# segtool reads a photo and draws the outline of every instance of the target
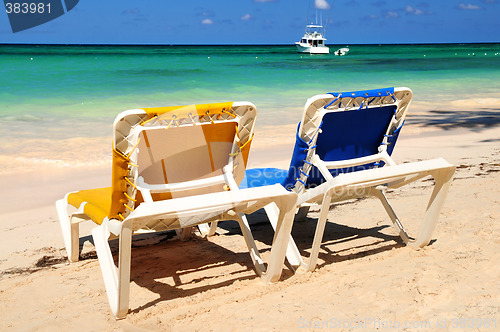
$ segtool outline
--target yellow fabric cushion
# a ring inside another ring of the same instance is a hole
[[[175,111],[175,115],[179,118],[185,118],[189,117],[189,114],[204,115],[208,112],[211,114],[222,114],[227,111],[231,110],[233,102],[227,102],[223,103],[201,104],[196,105],[178,106],[164,107],[146,108],[142,108],[147,114],[149,118],[156,116],[160,116],[170,112]]]
[[[110,196],[110,200],[109,219],[123,219],[118,216],[123,214],[126,208],[124,204],[128,204],[128,198],[124,195],[127,190],[127,183],[124,179],[128,174],[128,158],[124,156],[119,152],[113,149],[112,163],[112,180]]]
[[[128,185],[124,178],[128,175],[128,166],[129,158],[113,148],[112,165],[112,176],[111,187],[79,191],[68,196],[68,203],[77,208],[86,201],[83,212],[97,224],[102,224],[104,218],[113,219],[121,219],[126,209],[125,204],[129,203],[125,193],[127,190]],[[190,113],[195,113],[202,116],[208,112],[211,114],[222,114],[232,108],[232,102],[220,103],[170,107],[144,108],[149,118],[156,116],[160,116],[166,113],[175,111],[176,116],[189,116]],[[214,141],[232,141],[235,133],[230,130],[221,135],[223,133],[204,128],[204,132],[207,137],[207,142]],[[245,164],[248,157],[248,152],[250,145],[250,141],[242,147]],[[138,197],[137,205],[143,200],[139,193]],[[157,197],[163,199],[168,197]]]
[[[111,186],[106,188],[100,188],[96,189],[84,190],[74,193],[68,194],[68,203],[75,207],[75,208],[79,208],[81,204],[85,202],[84,210],[84,214],[91,218],[94,222],[98,224],[102,224],[104,218],[109,216],[110,212],[111,202]]]
[[[250,151],[251,144],[253,140],[254,135],[252,135],[245,144],[241,145],[240,144],[240,148],[245,165],[246,168],[247,164],[247,163]]]
[[[101,224],[104,218],[107,217],[110,219],[122,219],[118,216],[124,213],[126,208],[124,204],[127,204],[128,200],[124,193],[127,189],[127,184],[124,179],[127,175],[128,171],[127,158],[117,151],[113,149],[112,164],[112,187],[84,190],[68,195],[68,203],[77,208],[84,202],[88,203],[84,207],[84,214],[91,218],[96,224]]]

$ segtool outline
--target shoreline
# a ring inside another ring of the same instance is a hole
[[[111,137],[100,137],[79,154],[88,156],[88,160],[74,161],[74,153],[69,146],[65,150],[70,152],[69,158],[56,160],[51,159],[46,161],[38,157],[28,161],[24,160],[16,161],[22,166],[0,171],[0,180],[3,189],[0,193],[0,215],[7,212],[22,211],[26,206],[26,201],[31,202],[30,207],[41,207],[60,198],[69,191],[110,186],[111,156],[110,146]],[[458,165],[461,159],[460,152],[461,148],[474,145],[483,151],[493,146],[497,139],[496,132],[500,119],[485,118],[483,123],[477,123],[477,127],[466,127],[460,124],[450,125],[449,129],[438,124],[426,127],[421,124],[422,119],[415,117],[413,123],[405,124],[393,156],[397,162],[414,161],[414,154],[420,159],[430,159],[442,156],[450,162]],[[296,124],[276,126],[265,126],[257,127],[248,162],[247,168],[272,167],[286,169],[288,168],[295,141]],[[5,166],[10,158],[4,155],[0,159]],[[481,144],[481,140],[489,140],[494,144]],[[60,151],[50,151],[51,155],[57,155]],[[91,158],[96,155],[103,156],[98,160]],[[81,145],[82,138],[77,138],[77,144]],[[454,140],[448,144],[449,139]],[[14,156],[14,161],[19,158]],[[39,193],[50,193],[43,195]]]
[[[5,125],[5,132],[0,137],[4,139],[0,152],[0,163],[3,167],[0,171],[0,176],[34,170],[45,169],[65,169],[87,167],[108,167],[111,161],[112,117],[108,123],[103,123],[105,116],[98,120],[81,123],[72,131],[67,123],[56,123],[41,135],[38,121],[25,122],[22,127],[18,124],[12,129]],[[443,135],[440,131],[453,132],[449,130],[462,128],[474,131],[487,129],[493,126],[500,125],[500,98],[473,98],[443,102],[437,107],[435,102],[423,101],[412,102],[407,120],[403,130],[404,136],[424,135]],[[296,127],[302,112],[302,107],[285,107],[294,111],[290,113],[268,106],[259,109],[255,131],[255,138],[252,144],[251,158],[257,163],[262,163],[262,159],[252,157],[253,151],[272,146],[281,145],[283,149],[288,149],[290,154],[283,158],[288,159],[291,154],[295,138]],[[21,137],[13,135],[14,131],[18,131],[23,130]],[[278,122],[284,116],[288,117],[286,121]],[[42,123],[45,128],[49,123]],[[10,130],[14,130],[12,134],[8,134]],[[89,136],[82,136],[84,132]],[[288,167],[287,164],[279,167]],[[289,143],[292,147],[288,148]]]

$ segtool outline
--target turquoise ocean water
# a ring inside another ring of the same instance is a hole
[[[326,92],[377,88],[389,86],[408,86],[414,91],[414,103],[445,105],[458,99],[500,98],[500,44],[434,44],[429,45],[350,45],[350,53],[344,57],[329,55],[308,55],[296,53],[295,46],[88,46],[0,45],[0,138],[4,142],[0,148],[0,156],[37,156],[26,142],[45,141],[50,145],[62,140],[90,137],[110,137],[112,120],[121,111],[134,108],[238,100],[252,101],[259,109],[258,126],[297,123],[305,100],[312,95]],[[346,45],[330,46],[332,51]]]

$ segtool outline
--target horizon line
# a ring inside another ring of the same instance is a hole
[[[293,47],[296,45],[287,43],[279,44],[254,44],[250,43],[246,44],[158,44],[150,43],[146,44],[134,43],[21,43],[6,43],[0,42],[0,45],[23,46],[146,46],[181,47],[186,47],[193,46],[197,47],[202,46],[274,46],[288,46]],[[356,45],[360,46],[365,45],[441,45],[480,44],[500,44],[500,41],[496,42],[422,42],[416,43],[412,42],[396,43],[354,43],[346,44],[342,43],[328,44],[325,45]]]

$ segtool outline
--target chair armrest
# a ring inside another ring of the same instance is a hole
[[[297,204],[300,205],[306,202],[315,202],[321,200],[328,190],[337,190],[338,195],[357,188],[362,188],[375,187],[379,185],[387,185],[392,188],[397,188],[409,182],[404,179],[410,175],[412,181],[418,178],[420,178],[442,170],[453,173],[456,167],[441,158],[434,159],[401,164],[397,165],[363,170],[355,172],[340,174],[334,178],[332,177],[325,182],[314,188],[310,189],[299,197]]]
[[[229,214],[224,218],[219,217],[226,215],[225,211],[233,210],[237,213],[251,213],[275,201],[281,209],[284,203],[287,211],[294,208],[297,197],[295,193],[287,191],[280,185],[276,184],[271,186],[243,189],[232,191],[227,191],[184,197],[152,202],[146,202],[139,205],[127,218],[135,222],[138,229],[143,224],[153,219],[180,219],[180,228],[211,221],[212,217],[216,217],[221,220],[234,218]],[[292,201],[287,203],[281,199],[285,197],[293,197]],[[196,223],[186,216],[196,216],[197,220]],[[179,225],[171,227],[176,229]]]
[[[211,186],[219,184],[226,184],[225,175],[220,175],[216,176],[202,179],[182,182],[175,183],[161,184],[149,184],[145,182],[143,177],[139,175],[136,186],[138,190],[140,190],[143,197],[146,202],[152,202],[151,193],[174,192],[183,191],[202,188]]]
[[[390,156],[385,151],[383,152],[372,155],[363,157],[337,161],[324,162],[325,166],[329,169],[336,169],[348,167],[352,167],[366,164],[374,162],[378,162],[382,161],[389,165],[394,166],[396,164]]]
[[[151,193],[176,192],[196,189],[208,187],[220,184],[226,184],[232,190],[238,190],[238,186],[234,179],[232,171],[231,164],[230,164],[223,167],[224,174],[207,178],[189,181],[175,183],[161,184],[147,184],[142,176],[138,177],[136,186],[143,196],[144,200],[147,202],[152,202]]]

